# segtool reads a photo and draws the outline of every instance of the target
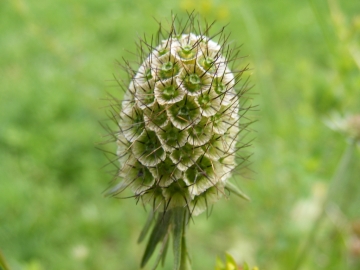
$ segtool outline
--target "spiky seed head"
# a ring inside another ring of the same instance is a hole
[[[176,19],[172,23],[171,30],[166,33],[160,28],[156,38],[141,40],[138,46],[140,54],[140,66],[135,72],[127,65],[124,66],[131,78],[125,87],[126,91],[119,114],[117,138],[117,158],[120,165],[117,175],[120,180],[108,192],[115,195],[128,188],[132,190],[137,198],[161,212],[177,207],[186,207],[192,215],[198,215],[207,209],[208,205],[218,200],[224,193],[229,178],[237,166],[238,153],[242,146],[238,141],[240,133],[245,129],[241,119],[249,108],[244,106],[244,92],[248,89],[247,82],[240,85],[241,76],[246,69],[237,67],[239,48],[228,46],[228,38],[222,30],[213,36],[209,36],[210,25],[196,27],[195,17],[191,14],[185,24],[176,27]],[[158,44],[153,45],[155,39]]]

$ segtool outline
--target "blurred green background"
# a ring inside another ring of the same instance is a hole
[[[218,20],[213,32],[228,23],[227,31],[232,33],[231,40],[242,45],[243,64],[251,64],[253,104],[260,105],[248,115],[258,120],[251,135],[255,140],[248,151],[253,153],[251,172],[247,177],[236,176],[237,183],[253,199],[249,204],[233,196],[218,203],[209,218],[204,214],[194,219],[189,231],[189,245],[194,269],[214,269],[216,256],[222,256],[229,251],[239,263],[246,261],[263,269],[291,269],[303,240],[310,228],[334,171],[347,144],[344,136],[329,129],[323,122],[332,112],[353,113],[360,111],[360,3],[352,0],[266,1],[211,0],[207,1],[165,1],[107,0],[51,1],[1,0],[0,7],[0,247],[12,269],[40,270],[45,269],[138,269],[144,246],[135,242],[148,214],[133,199],[119,200],[104,197],[102,192],[107,188],[113,168],[102,168],[108,159],[95,147],[105,133],[98,122],[106,118],[107,91],[121,97],[122,92],[114,84],[112,75],[123,76],[115,60],[136,59],[130,52],[136,52],[135,41],[145,33],[149,36],[157,31],[157,21],[169,22],[172,12],[185,17],[187,10],[196,10],[209,21]],[[360,251],[359,237],[356,233],[356,222],[360,221],[359,163],[353,162],[344,178],[345,187],[340,190],[330,213],[312,250],[303,265],[305,269],[359,269]],[[346,200],[346,208],[336,203],[340,197]],[[171,255],[164,269],[171,269]],[[114,144],[105,146],[115,152]],[[359,150],[354,158],[359,161]]]

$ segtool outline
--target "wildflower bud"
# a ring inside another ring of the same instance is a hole
[[[218,34],[218,43],[206,36],[210,28],[195,30],[194,16],[190,15],[188,24],[177,32],[174,21],[170,33],[166,36],[160,30],[157,36],[165,38],[158,40],[158,45],[154,45],[143,39],[139,45],[141,55],[145,57],[136,72],[129,71],[132,78],[128,85],[119,115],[117,143],[118,147],[117,155],[120,165],[118,175],[121,180],[109,190],[110,194],[115,195],[128,188],[132,190],[135,196],[145,204],[149,204],[155,212],[162,213],[164,222],[169,219],[169,225],[175,228],[176,210],[181,209],[183,223],[189,215],[197,215],[206,210],[208,206],[225,194],[225,189],[245,197],[234,185],[229,184],[228,180],[236,167],[237,151],[246,146],[238,143],[239,134],[245,129],[240,123],[241,117],[250,107],[241,107],[244,92],[248,89],[246,81],[239,87],[241,76],[246,69],[232,70],[230,66],[237,60],[238,50],[227,45],[228,36],[224,35],[222,31]],[[174,217],[165,218],[172,210]],[[196,33],[186,32],[188,28]]]
[[[333,113],[330,119],[326,120],[325,124],[326,123],[331,129],[339,131],[343,133],[349,138],[355,141],[356,142],[360,142],[360,114],[349,114],[343,117],[339,114],[335,113]]]

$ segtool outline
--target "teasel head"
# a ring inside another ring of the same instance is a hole
[[[117,144],[116,162],[119,166],[114,181],[108,191],[108,195],[117,196],[125,190],[131,190],[136,200],[149,207],[149,219],[139,239],[141,241],[150,233],[148,243],[141,263],[143,267],[152,255],[157,244],[161,243],[160,253],[156,265],[165,257],[170,236],[173,236],[174,269],[189,269],[189,259],[185,243],[185,231],[190,218],[210,209],[213,203],[233,192],[242,198],[249,199],[229,180],[237,171],[247,165],[250,154],[245,148],[249,146],[247,136],[251,122],[245,114],[252,109],[247,93],[249,89],[248,76],[244,79],[244,74],[248,69],[238,47],[229,43],[229,35],[223,29],[212,34],[210,30],[214,24],[201,23],[195,14],[191,12],[183,22],[174,15],[167,32],[160,23],[157,35],[141,38],[137,45],[139,61],[135,69],[129,62],[119,63],[127,73],[130,80],[116,79],[124,93],[122,102],[114,98],[111,106],[114,110],[111,114],[117,125],[117,130],[111,132]]]

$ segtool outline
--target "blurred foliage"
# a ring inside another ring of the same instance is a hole
[[[96,147],[98,142],[108,140],[98,122],[106,119],[107,91],[121,98],[122,94],[111,75],[124,76],[115,62],[124,58],[136,61],[136,56],[130,53],[136,51],[135,41],[145,33],[149,36],[156,31],[158,21],[169,21],[171,12],[180,16],[188,10],[195,9],[210,22],[217,19],[214,31],[229,23],[227,27],[233,41],[242,46],[245,65],[250,62],[253,88],[251,95],[259,109],[248,114],[260,120],[252,126],[256,138],[250,151],[254,153],[251,168],[253,172],[233,177],[252,200],[249,204],[235,197],[217,203],[209,219],[205,214],[194,219],[189,231],[189,245],[194,269],[214,269],[214,257],[229,250],[239,265],[246,261],[263,269],[288,269],[293,264],[304,237],[310,228],[346,143],[343,137],[327,128],[322,121],[333,111],[356,113],[360,109],[359,90],[360,81],[359,70],[360,19],[358,1],[349,0],[267,1],[226,0],[222,1],[149,1],[115,0],[43,1],[5,0],[0,3],[0,70],[2,77],[0,84],[0,245],[11,269],[39,270],[46,269],[138,269],[143,248],[135,243],[147,215],[133,200],[118,200],[106,198],[102,194],[115,171],[114,166]],[[359,150],[351,168],[343,178],[347,186],[337,195],[317,238],[314,249],[304,264],[304,269],[360,269],[359,236],[356,230],[360,219]],[[164,269],[171,269],[172,258],[169,256]],[[115,152],[115,145],[104,145],[105,149]],[[345,208],[337,203],[346,199]]]
[[[0,270],[9,270],[8,266],[2,253],[0,249]]]
[[[245,261],[242,267],[238,266],[235,260],[229,253],[225,254],[225,261],[224,263],[221,259],[217,258],[215,269],[216,270],[259,270],[258,267],[256,267],[250,268],[246,262]]]

